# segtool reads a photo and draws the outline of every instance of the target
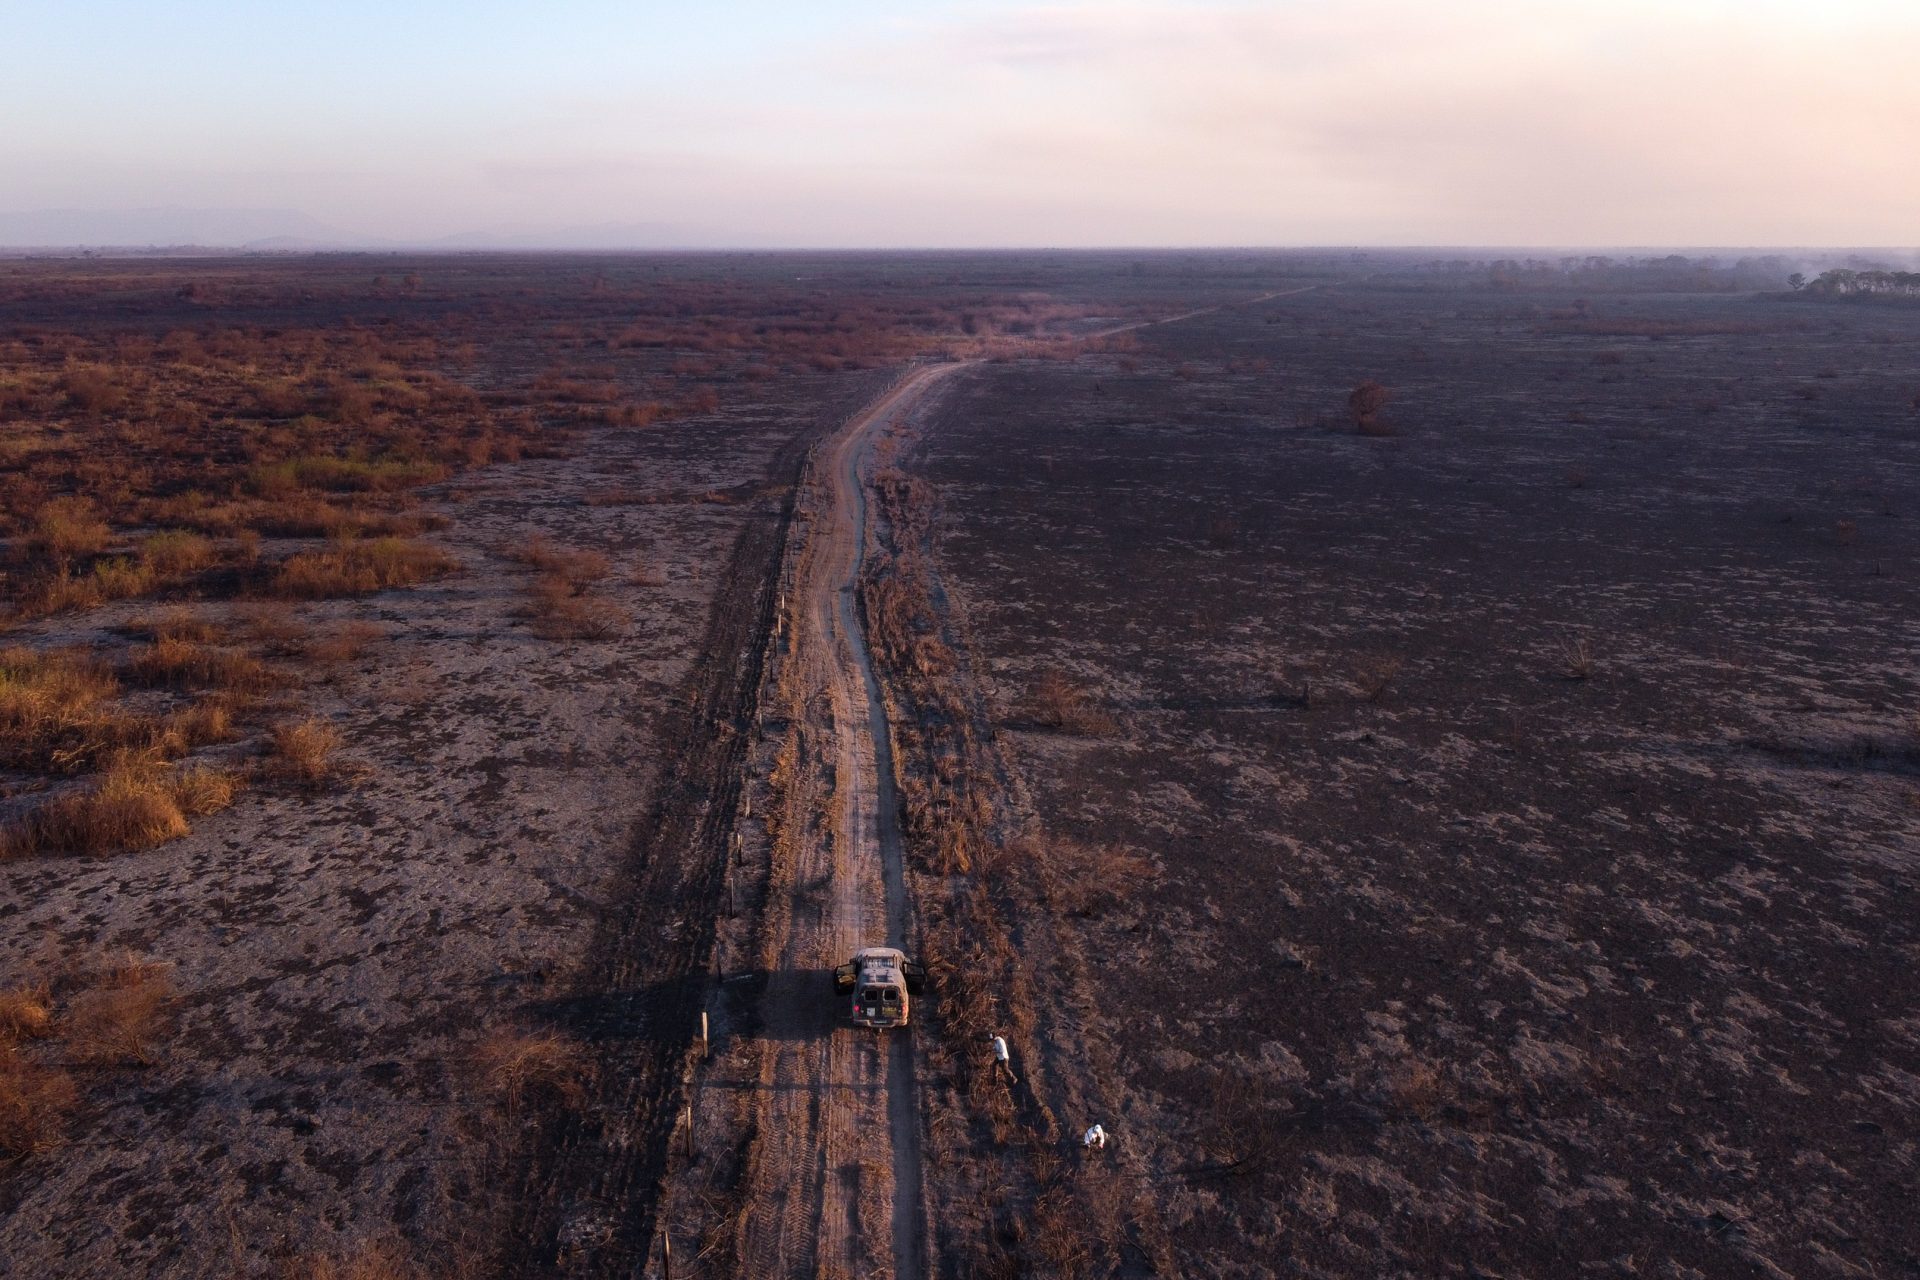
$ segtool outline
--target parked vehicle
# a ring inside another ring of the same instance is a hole
[[[852,960],[834,969],[835,989],[838,996],[851,998],[851,1018],[856,1025],[880,1028],[901,1027],[909,1023],[912,996],[922,993],[925,982],[925,968],[909,961],[899,949],[888,947],[867,947],[856,953]]]

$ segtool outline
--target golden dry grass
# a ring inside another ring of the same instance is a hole
[[[94,781],[45,801],[0,831],[0,860],[39,855],[99,855],[143,849],[184,836],[190,832],[186,817],[210,814],[228,806],[240,789],[240,778],[232,773],[203,766],[170,771],[147,759],[133,758],[113,766]]]
[[[151,641],[173,640],[199,644],[214,644],[222,642],[227,638],[220,624],[205,615],[188,608],[174,607],[142,615],[134,619],[130,627],[133,632],[143,635]]]
[[[272,595],[285,598],[317,599],[364,594],[414,584],[454,571],[460,566],[449,553],[428,544],[396,537],[384,537],[365,540],[337,539],[324,550],[294,553],[277,566],[267,591]]]
[[[51,573],[27,579],[15,596],[15,610],[21,618],[39,617],[72,610],[96,608],[107,603],[140,595],[151,589],[159,579],[148,564],[128,557],[120,556],[96,560],[85,572],[74,572],[63,562]]]
[[[128,661],[126,672],[129,678],[139,683],[160,686],[193,686],[233,691],[258,691],[276,683],[272,673],[257,659],[240,651],[163,635],[150,645],[135,651]]]
[[[10,1043],[25,1039],[44,1037],[50,1031],[53,1019],[50,990],[46,983],[28,983],[22,982],[0,992],[0,1043]]]
[[[0,765],[55,774],[85,772],[124,756],[175,757],[204,744],[232,737],[232,709],[224,699],[208,699],[164,715],[129,714],[118,705],[119,683],[105,666],[87,654],[71,650],[40,651],[17,647],[0,650]]]
[[[1027,711],[1036,724],[1067,733],[1088,736],[1109,736],[1118,731],[1118,724],[1111,715],[1096,704],[1086,688],[1058,670],[1042,671],[1030,687],[1027,696]]]
[[[148,537],[140,546],[139,555],[141,562],[159,577],[171,579],[199,572],[213,565],[219,558],[215,544],[206,536],[186,530],[167,530]]]
[[[190,765],[176,769],[170,781],[172,797],[182,813],[189,817],[204,817],[223,810],[231,805],[244,786],[244,780],[238,772],[204,765]]]
[[[269,767],[277,776],[310,788],[320,788],[333,778],[337,769],[336,754],[342,742],[339,730],[322,718],[312,717],[301,721],[284,723],[275,727],[271,735]]]
[[[302,655],[311,641],[310,628],[295,615],[291,606],[281,602],[272,602],[252,606],[240,612],[239,621],[246,639],[263,652],[274,656],[289,657]]]
[[[106,548],[112,532],[90,500],[76,495],[51,499],[43,505],[35,515],[25,542],[25,549],[29,557],[65,562],[77,557],[97,554]]]

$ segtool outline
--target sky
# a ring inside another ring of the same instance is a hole
[[[1192,0],[1057,3],[831,0],[328,0],[0,0],[0,243],[198,229],[236,240],[281,234],[351,242],[759,247],[1411,245],[1564,246],[1910,246],[1920,239],[1920,80],[1901,66],[1920,45],[1920,0]]]

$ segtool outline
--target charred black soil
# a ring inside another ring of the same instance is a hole
[[[1890,1274],[1920,1268],[1913,1221],[1920,1044],[1912,971],[1920,848],[1920,589],[1919,313],[1700,296],[1568,297],[1349,285],[1138,332],[1135,351],[1062,365],[987,366],[956,381],[904,464],[937,493],[936,561],[1046,849],[1130,871],[1064,910],[1096,977],[1092,1017],[1056,1020],[1054,1034],[1090,1037],[1118,1070],[1088,1086],[1094,1113],[1147,1168],[1188,1275]],[[1372,378],[1392,393],[1384,412],[1362,424],[1347,393]],[[1035,715],[1035,687],[1076,703],[1073,717]]]

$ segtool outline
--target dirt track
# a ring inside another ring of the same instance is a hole
[[[793,587],[791,666],[805,713],[798,729],[819,746],[803,754],[800,787],[827,801],[832,818],[822,837],[797,841],[789,894],[770,893],[763,944],[770,963],[762,1028],[747,1050],[759,1060],[750,1124],[757,1137],[747,1183],[738,1254],[745,1273],[757,1276],[872,1272],[876,1266],[897,1277],[919,1276],[926,1267],[918,1108],[914,1096],[911,1031],[882,1036],[857,1030],[836,1017],[826,974],[861,946],[885,943],[912,948],[885,709],[854,608],[854,587],[864,548],[866,509],[860,470],[874,435],[959,364],[917,370],[855,419],[823,447],[816,477],[822,504],[801,555]]]

